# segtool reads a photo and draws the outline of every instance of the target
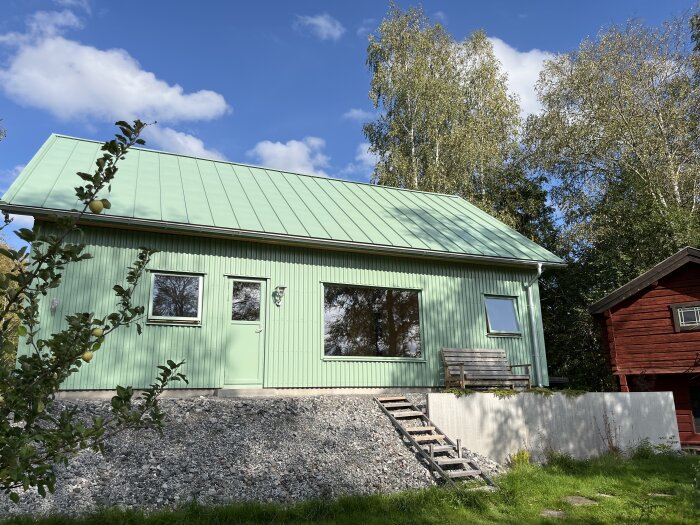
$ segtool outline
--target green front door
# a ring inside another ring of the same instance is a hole
[[[229,305],[227,312],[229,327],[228,337],[225,336],[224,387],[263,387],[264,324],[265,314],[266,281],[258,279],[231,278],[229,285]]]

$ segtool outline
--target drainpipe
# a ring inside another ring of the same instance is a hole
[[[534,374],[536,383],[538,387],[542,387],[542,378],[540,360],[540,355],[539,340],[537,330],[537,325],[535,315],[535,308],[532,290],[532,286],[540,277],[542,273],[542,264],[538,262],[536,276],[529,281],[525,286],[526,287],[529,310],[529,316],[532,341],[533,356]]]

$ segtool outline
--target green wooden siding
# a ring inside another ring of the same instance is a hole
[[[229,276],[254,277],[268,279],[265,319],[264,387],[349,387],[438,386],[441,381],[439,350],[442,346],[505,348],[512,364],[532,363],[532,347],[526,295],[523,285],[535,275],[533,268],[492,266],[291,247],[214,238],[85,227],[80,240],[96,258],[68,267],[62,286],[43,301],[41,314],[44,332],[60,330],[65,315],[79,311],[92,311],[100,317],[115,308],[111,285],[123,282],[126,268],[136,256],[138,245],[159,249],[150,266],[151,270],[204,273],[202,326],[146,325],[140,337],[134,329],[123,329],[111,336],[90,362],[64,386],[69,389],[109,389],[118,384],[145,387],[155,378],[156,366],[168,359],[187,360],[186,371],[192,388],[218,388],[223,384],[223,359],[230,313]],[[422,349],[425,359],[415,362],[370,359],[350,360],[323,357],[323,282],[420,289]],[[483,299],[483,294],[516,296],[522,337],[486,337],[486,323]],[[281,284],[288,286],[281,307],[276,307],[269,296],[274,287]],[[543,376],[547,384],[546,360],[538,306],[537,319]],[[137,303],[147,305],[150,279],[145,279],[136,294]],[[49,306],[53,297],[60,299],[56,313],[51,313]],[[539,305],[539,294],[535,284],[535,304]],[[181,213],[173,207],[170,213]]]

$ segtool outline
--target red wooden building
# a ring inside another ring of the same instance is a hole
[[[687,446],[700,446],[700,249],[687,247],[592,305],[589,310],[602,326],[604,343],[608,351],[609,363],[622,391],[673,391],[681,444]]]

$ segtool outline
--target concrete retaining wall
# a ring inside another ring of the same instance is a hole
[[[462,439],[462,446],[505,463],[511,454],[523,449],[529,450],[536,460],[541,460],[545,450],[550,449],[580,458],[586,458],[607,451],[611,443],[624,451],[636,446],[645,439],[654,445],[665,445],[680,450],[680,444],[672,393],[668,392],[649,392],[645,393],[590,393],[575,397],[568,397],[562,394],[547,396],[531,393],[523,393],[502,399],[487,393],[475,393],[457,398],[454,394],[428,393],[428,413],[433,422],[452,439]]]

